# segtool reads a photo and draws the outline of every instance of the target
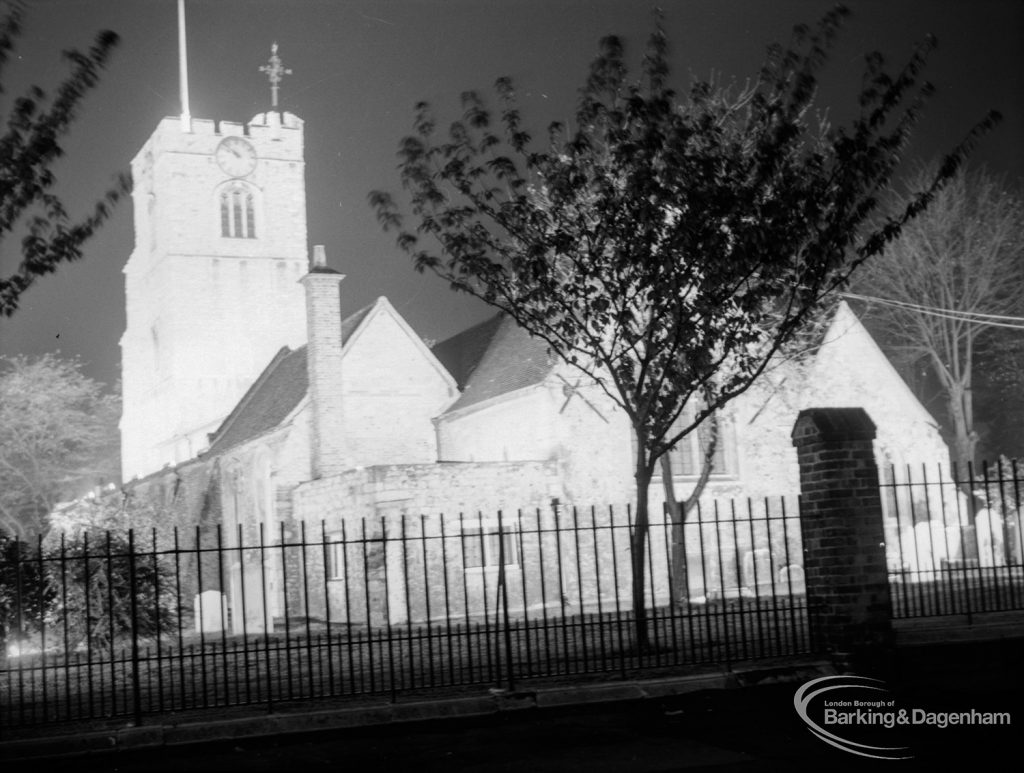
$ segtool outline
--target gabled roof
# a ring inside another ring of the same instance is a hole
[[[294,350],[284,347],[275,356],[213,435],[207,454],[218,454],[258,436],[280,425],[304,398],[308,390],[307,348],[305,345]],[[374,304],[369,304],[341,321],[343,345],[358,328]]]
[[[878,344],[878,333],[877,326],[869,324],[870,316],[862,303],[854,302],[842,296],[838,296],[826,306],[819,320],[810,332],[808,349],[817,354],[823,346],[835,340],[834,336],[842,332],[835,329],[837,324],[844,323],[847,329],[851,322],[856,322],[863,328],[874,344]],[[889,364],[894,365],[888,354],[879,347]]]
[[[860,331],[860,346],[867,349],[880,365],[874,372],[873,391],[883,390],[889,399],[895,399],[898,392],[902,392],[907,399],[905,405],[912,411],[919,411],[919,418],[931,425],[938,426],[934,418],[899,371],[891,358],[887,355],[869,329],[865,326],[861,317],[846,300],[841,300],[834,309],[821,349],[824,350],[834,343],[838,344],[844,336]],[[887,382],[894,386],[884,386]]]
[[[551,373],[556,359],[548,353],[548,344],[538,338],[533,337],[510,317],[499,314],[436,345],[432,350],[435,355],[454,377],[463,394],[445,411],[450,413],[504,394],[539,383]]]

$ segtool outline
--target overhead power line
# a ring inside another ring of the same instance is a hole
[[[1024,330],[1024,317],[990,314],[978,312],[970,312],[931,306],[847,292],[841,292],[842,296],[850,299],[886,305],[904,310],[961,322],[1012,329]]]

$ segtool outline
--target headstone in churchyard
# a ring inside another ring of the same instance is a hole
[[[225,629],[227,616],[226,601],[222,593],[215,590],[209,590],[195,596],[194,605],[196,628],[196,633],[219,633]]]

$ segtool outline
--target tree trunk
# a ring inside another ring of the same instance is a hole
[[[973,412],[971,403],[972,397],[970,387],[954,381],[949,388],[949,408],[954,430],[953,452],[958,474],[961,480],[966,480],[970,467],[974,465],[977,437],[972,424]]]
[[[660,461],[665,499],[665,508],[671,524],[671,564],[670,571],[671,577],[672,597],[676,604],[681,604],[688,599],[689,590],[685,526],[690,515],[694,510],[705,487],[710,473],[710,463],[706,461],[703,471],[690,494],[685,500],[677,500],[669,460],[667,454],[661,457]]]
[[[665,498],[665,509],[671,524],[671,560],[670,577],[673,599],[678,605],[688,595],[687,568],[687,561],[685,539],[685,515],[682,504],[676,497],[670,462],[667,453],[660,458],[661,471]]]
[[[714,454],[719,440],[719,428],[717,414],[709,418],[711,430],[702,461],[701,473],[688,497],[684,500],[677,500],[669,456],[666,452],[659,459],[665,496],[665,508],[671,520],[671,560],[670,577],[673,599],[677,605],[688,599],[689,593],[687,558],[685,539],[685,526],[690,514],[697,506],[712,472]]]
[[[649,531],[649,518],[648,497],[650,481],[652,476],[650,467],[645,463],[643,444],[638,444],[636,475],[636,515],[630,542],[631,551],[632,593],[634,617],[634,640],[636,651],[641,652],[647,650],[650,644],[647,626],[646,593],[646,559],[647,539]]]

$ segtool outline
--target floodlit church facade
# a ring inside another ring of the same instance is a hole
[[[121,341],[123,365],[122,463],[126,492],[165,507],[182,527],[220,528],[228,545],[280,542],[298,532],[334,539],[370,524],[397,523],[404,515],[456,519],[461,513],[546,512],[565,506],[619,506],[621,513],[633,499],[631,427],[623,412],[568,364],[555,360],[545,346],[500,314],[430,347],[384,296],[360,309],[343,308],[343,275],[327,265],[325,248],[307,245],[302,119],[273,109],[245,124],[164,119],[133,161],[136,245],[125,267],[127,326]],[[777,369],[722,411],[720,446],[704,498],[795,495],[799,477],[789,433],[801,408],[863,406],[877,425],[876,455],[881,464],[948,463],[948,452],[934,420],[922,407],[848,306],[836,307],[819,350],[798,367]],[[274,614],[284,603],[283,566],[271,563],[230,565],[221,586],[235,609],[240,595],[261,594]],[[696,432],[671,454],[675,490],[685,495],[697,480],[701,438]],[[660,509],[665,494],[657,479],[651,487],[651,506]]]
[[[122,443],[123,479],[128,480],[191,459],[208,446],[207,436],[215,430],[281,346],[300,346],[306,335],[303,292],[298,281],[307,269],[307,245],[302,122],[294,115],[273,111],[258,116],[247,124],[193,120],[187,132],[179,118],[165,118],[132,162],[135,247],[124,269],[126,293],[126,330],[121,340],[123,393]]]

